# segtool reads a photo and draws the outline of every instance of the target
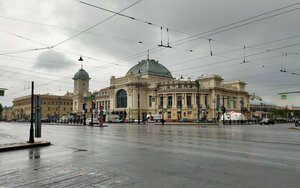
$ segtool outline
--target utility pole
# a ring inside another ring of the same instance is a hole
[[[223,116],[223,125],[225,125],[225,114],[226,110],[225,105],[225,98],[224,95],[222,99],[224,100],[222,100],[223,104],[222,110]]]
[[[30,132],[29,139],[28,143],[34,143],[34,136],[33,121],[33,117],[34,101],[34,83],[32,80],[31,95],[31,119]]]
[[[164,125],[164,96],[162,93],[162,112],[161,110],[162,114],[162,125]]]
[[[61,99],[59,95],[58,100],[58,122],[60,119],[60,107]]]
[[[199,125],[199,120],[200,116],[199,118],[200,114],[200,86],[199,79],[198,79],[194,82],[196,83],[197,91],[197,100],[196,98],[197,106],[197,121]]]
[[[141,82],[140,84],[141,74],[141,70],[139,70],[138,73],[138,75],[139,73],[137,86],[138,90],[138,97],[137,95],[138,99],[138,124],[140,124],[140,86]]]

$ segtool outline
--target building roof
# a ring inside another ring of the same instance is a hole
[[[170,71],[165,67],[156,61],[152,59],[147,59],[141,61],[130,69],[126,74],[126,76],[133,74],[134,75],[152,75],[165,77],[172,78],[172,75]]]
[[[81,68],[80,70],[76,72],[73,78],[75,80],[79,80],[77,79],[84,80],[89,80],[90,79],[89,75],[85,70]]]

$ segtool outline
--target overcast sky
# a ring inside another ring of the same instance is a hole
[[[287,100],[281,100],[279,93],[300,90],[300,66],[299,62],[300,52],[300,2],[292,0],[198,0],[140,0],[85,0],[81,2],[74,0],[1,0],[0,5],[0,88],[6,88],[5,97],[0,97],[0,102],[5,106],[11,106],[14,98],[30,94],[31,81],[35,81],[35,92],[41,94],[64,94],[68,91],[73,92],[73,76],[80,68],[79,56],[83,56],[83,67],[91,77],[90,90],[94,92],[109,85],[110,76],[123,77],[129,69],[141,60],[147,58],[147,50],[150,50],[150,58],[157,60],[171,71],[173,77],[196,78],[202,75],[209,75],[216,74],[220,75],[227,81],[243,80],[247,83],[246,89],[249,93],[253,93],[279,105],[291,105],[300,106],[300,94],[287,94]],[[133,4],[133,6],[120,13],[136,19],[132,19],[96,8],[95,6],[118,12]],[[172,48],[157,47],[162,42],[166,47],[168,43]],[[53,46],[53,49],[42,49]]]

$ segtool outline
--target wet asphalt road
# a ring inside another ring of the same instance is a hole
[[[0,153],[0,187],[156,187],[207,187],[212,188],[216,187],[229,188],[265,187],[280,188],[286,187],[293,188],[300,187],[300,131],[288,129],[292,124],[269,126],[249,125],[237,126],[178,126],[111,124],[106,128],[95,127],[51,125],[43,125],[42,132],[42,139],[49,141],[54,145],[39,148],[18,150]],[[0,144],[28,140],[29,130],[29,124],[4,123],[0,122]]]

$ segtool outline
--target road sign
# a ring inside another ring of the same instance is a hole
[[[287,94],[281,94],[281,99],[283,100],[287,99]]]

